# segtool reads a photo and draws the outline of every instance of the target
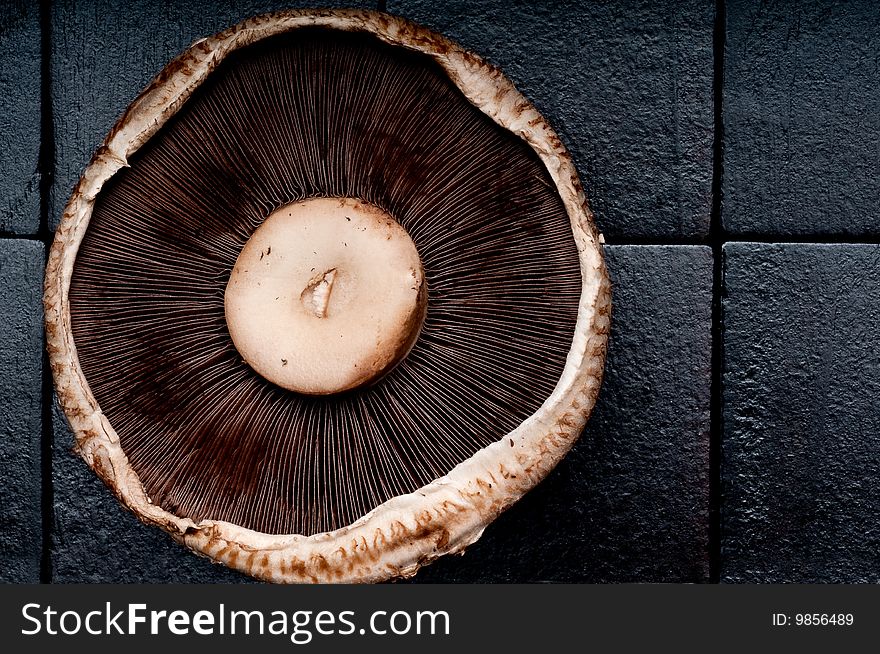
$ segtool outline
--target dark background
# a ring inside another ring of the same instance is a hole
[[[574,156],[602,231],[614,286],[613,326],[605,385],[584,437],[546,481],[497,521],[464,556],[444,559],[418,574],[417,581],[731,582],[880,581],[880,347],[880,9],[872,2],[673,1],[555,2],[388,0],[387,10],[441,31],[500,66],[556,127]],[[239,581],[246,578],[187,553],[162,532],[138,524],[71,451],[72,437],[52,401],[51,382],[42,358],[41,287],[46,247],[73,185],[114,120],[167,61],[194,41],[255,13],[297,5],[288,3],[181,0],[32,2],[0,0],[0,438],[0,550],[5,554],[0,579],[15,582],[94,582]]]

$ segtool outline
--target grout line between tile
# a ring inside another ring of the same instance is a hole
[[[833,245],[862,244],[871,245],[880,244],[880,235],[848,235],[844,234],[822,235],[808,235],[804,236],[794,235],[750,234],[734,235],[726,235],[721,244],[737,243],[778,244],[782,245],[795,244],[818,245]]]
[[[5,231],[0,231],[0,240],[38,240],[42,241],[43,239],[39,236],[35,234],[21,234]]]
[[[709,465],[709,583],[719,583],[722,551],[722,488],[723,390],[723,299],[724,289],[723,266],[723,246],[725,239],[722,218],[722,192],[724,133],[723,110],[724,59],[726,32],[726,11],[725,0],[716,0],[713,39],[713,82],[714,130],[712,188],[709,240],[713,255],[712,304],[711,332],[712,336],[710,396]]]
[[[606,239],[605,246],[686,247],[702,246],[709,247],[724,246],[730,244],[746,244],[750,243],[772,245],[880,245],[880,236],[867,235],[863,236],[833,235],[806,236],[802,237],[787,235],[757,235],[738,237],[731,237],[725,234],[723,238],[697,239],[629,238],[619,240],[611,239]],[[32,237],[17,237],[21,238],[34,238]]]
[[[47,260],[53,236],[50,226],[50,195],[55,169],[55,151],[51,93],[51,7],[50,0],[40,0],[39,9],[41,36],[41,78],[40,85],[41,127],[39,161],[40,181],[40,225],[36,238],[44,243]],[[52,475],[52,457],[54,436],[52,428],[53,386],[44,333],[43,346],[41,428],[41,493],[42,545],[40,571],[40,583],[52,583],[52,529],[54,522],[54,491]]]
[[[708,238],[694,238],[672,237],[668,238],[662,237],[625,237],[618,239],[613,238],[606,235],[604,244],[608,246],[708,246],[710,243]]]

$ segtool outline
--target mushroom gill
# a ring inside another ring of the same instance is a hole
[[[391,498],[416,491],[514,430],[539,409],[557,386],[572,345],[582,292],[582,266],[567,209],[543,162],[529,145],[475,107],[431,56],[384,42],[372,34],[308,27],[267,38],[230,53],[182,106],[101,189],[76,257],[69,292],[71,329],[83,375],[152,503],[192,521],[221,520],[265,534],[318,534],[348,526]],[[274,385],[245,362],[231,338],[224,313],[224,293],[237,259],[252,235],[274,211],[311,198],[349,198],[380,208],[400,224],[417,248],[428,289],[427,310],[420,333],[408,354],[376,380],[341,393],[306,395]]]

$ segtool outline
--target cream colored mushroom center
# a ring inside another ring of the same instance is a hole
[[[226,320],[232,340],[243,359],[260,375],[286,389],[308,394],[332,394],[375,382],[405,357],[417,339],[425,315],[427,294],[423,270],[415,245],[402,226],[376,206],[350,198],[314,198],[281,207],[266,218],[244,246],[233,269],[225,293]]]

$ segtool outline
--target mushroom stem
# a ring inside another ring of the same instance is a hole
[[[268,217],[245,244],[231,273],[224,301],[229,334],[242,357],[261,376],[286,389],[311,395],[327,395],[369,385],[381,378],[408,354],[420,331],[425,316],[427,296],[422,265],[416,247],[406,230],[382,209],[354,198],[311,198],[279,208]]]
[[[308,312],[318,318],[326,318],[330,297],[337,272],[337,268],[333,268],[323,273],[315,276],[309,283],[303,291],[300,297],[301,301]]]

